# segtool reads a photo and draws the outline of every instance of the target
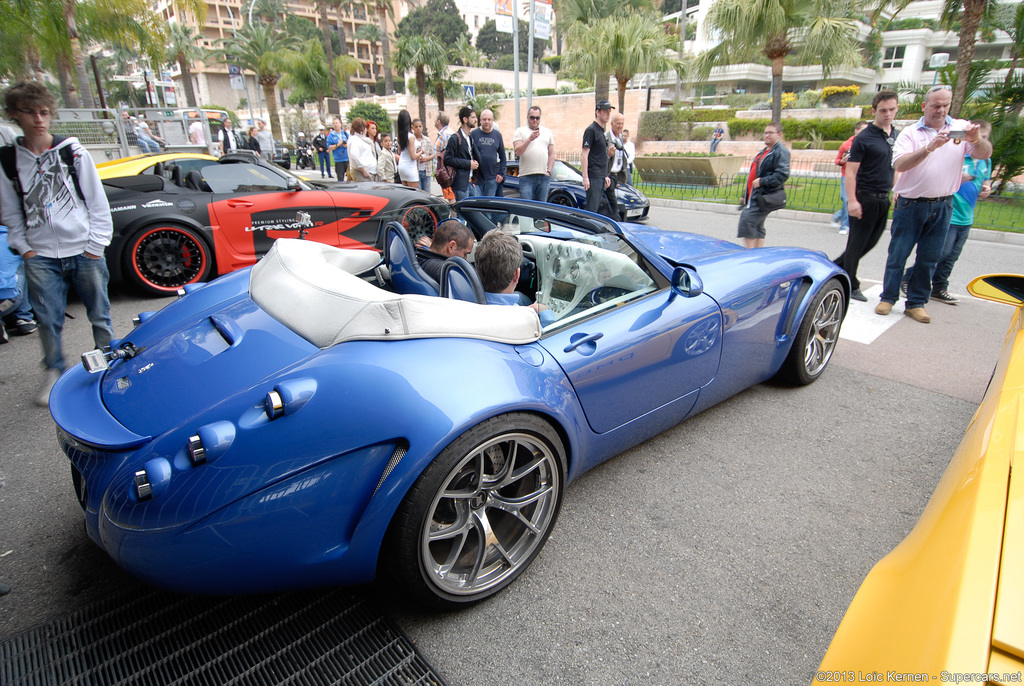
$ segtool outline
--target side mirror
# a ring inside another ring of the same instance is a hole
[[[298,179],[293,177],[288,179],[287,185],[287,189],[291,191],[295,191],[302,190]]]
[[[695,297],[703,294],[703,285],[701,280],[695,271],[687,267],[680,266],[675,268],[672,275],[671,284],[673,290],[686,297]]]

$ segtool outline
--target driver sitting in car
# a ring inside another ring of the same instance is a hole
[[[477,246],[474,263],[484,289],[487,303],[493,305],[521,305],[528,306],[538,312],[542,326],[552,323],[556,320],[555,315],[542,303],[531,303],[526,295],[515,290],[520,277],[520,268],[523,258],[523,249],[516,237],[496,229],[486,233]]]
[[[446,259],[453,256],[457,256],[467,259],[473,249],[474,237],[471,231],[466,225],[455,219],[449,219],[440,223],[435,230],[428,249],[422,244],[426,239],[425,235],[415,246],[416,257],[423,271],[436,281],[440,283],[442,267]]]

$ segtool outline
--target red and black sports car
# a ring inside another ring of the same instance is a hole
[[[299,229],[295,214],[300,210],[311,214],[312,227],[307,229],[306,239],[346,248],[374,249],[381,223],[395,219],[404,224],[413,236],[432,233],[437,222],[449,216],[448,204],[426,193],[395,184],[339,184],[328,186],[310,182],[246,153],[236,153],[188,167],[160,162],[151,173],[103,179],[113,218],[114,233],[107,255],[112,278],[125,280],[155,294],[170,294],[186,284],[198,282],[254,264],[279,237],[296,237]]]

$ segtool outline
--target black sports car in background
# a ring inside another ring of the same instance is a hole
[[[167,160],[141,175],[105,178],[103,182],[111,208],[114,232],[107,258],[113,279],[119,278],[155,294],[173,293],[184,285],[198,282],[254,264],[278,238],[298,236],[297,211],[310,213],[313,227],[307,229],[307,239],[339,247],[374,249],[381,222],[398,219],[414,238],[424,234],[431,235],[438,222],[449,216],[449,205],[429,194],[396,184],[344,183],[329,186],[307,181],[248,153],[240,151],[187,170]]]
[[[582,173],[575,167],[561,160],[556,160],[552,172],[547,201],[551,203],[583,209],[586,207],[586,193],[582,184]],[[620,221],[639,221],[647,218],[650,204],[648,198],[639,190],[628,184],[620,184],[616,189],[616,196],[620,212]],[[509,162],[507,166],[507,174],[504,181],[504,196],[519,197],[518,162]]]

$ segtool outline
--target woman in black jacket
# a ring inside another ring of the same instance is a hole
[[[771,123],[765,126],[764,136],[765,148],[756,156],[749,173],[738,229],[738,237],[744,239],[745,248],[754,248],[763,247],[766,234],[765,221],[769,213],[785,205],[784,185],[790,173],[790,152],[782,142],[781,124]]]

